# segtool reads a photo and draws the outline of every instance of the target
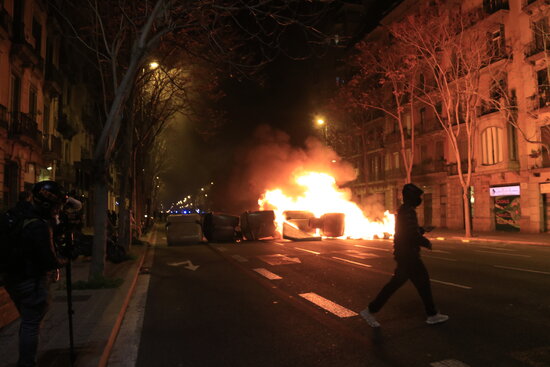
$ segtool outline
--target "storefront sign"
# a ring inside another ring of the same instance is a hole
[[[520,195],[520,186],[518,185],[516,186],[492,187],[489,189],[490,191],[490,196],[493,197],[499,196]]]

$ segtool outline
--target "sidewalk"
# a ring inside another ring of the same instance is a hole
[[[114,289],[82,290],[73,290],[73,313],[74,340],[76,359],[75,367],[97,367],[101,357],[131,285],[141,258],[145,253],[148,245],[134,245],[130,252],[135,258],[118,264],[106,262],[105,273],[107,277],[124,279],[122,285]],[[61,281],[52,285],[52,300],[49,311],[44,321],[40,336],[40,342],[38,354],[38,367],[59,367],[70,366],[69,359],[69,334],[67,304],[67,299],[65,287],[65,277]],[[18,354],[18,335],[19,321],[17,320],[0,330],[0,366],[12,367],[16,365]],[[79,280],[87,280],[90,263],[80,257],[72,263],[73,283]],[[148,241],[152,232],[142,240]]]
[[[537,245],[550,246],[550,233],[532,233],[510,232],[479,232],[473,231],[471,238],[465,238],[464,231],[441,229],[436,228],[431,232],[426,234],[427,237],[431,239],[439,239],[469,241],[473,242],[477,241],[484,242],[502,242],[514,244]]]

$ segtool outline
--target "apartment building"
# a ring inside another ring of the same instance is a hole
[[[505,90],[509,100],[513,100],[510,114],[504,114],[501,109],[482,102],[476,108],[476,129],[473,135],[472,179],[468,199],[471,210],[471,221],[474,231],[496,231],[550,232],[550,157],[547,153],[550,140],[550,108],[549,59],[550,35],[548,23],[550,0],[466,0],[462,1],[404,1],[390,12],[381,22],[382,26],[367,35],[366,39],[379,37],[387,26],[399,21],[422,6],[456,6],[473,21],[467,27],[481,27],[486,34],[487,48],[503,56],[490,61],[481,71],[479,92],[499,101],[498,89]],[[415,136],[412,181],[425,189],[424,203],[418,210],[420,223],[459,230],[465,226],[463,195],[458,173],[458,164],[447,136],[440,123],[434,116],[434,109],[418,104],[413,109],[405,111],[403,119],[406,128],[413,119]],[[357,146],[355,154],[343,154],[355,163],[360,173],[358,180],[351,185],[356,199],[364,202],[367,197],[374,198],[387,208],[395,210],[400,202],[400,190],[405,180],[400,142],[402,136],[391,120],[382,113],[372,112],[350,146]],[[503,72],[500,86],[486,76],[489,71]],[[457,140],[458,151],[466,151],[465,141]],[[462,161],[462,171],[468,166]]]
[[[5,0],[0,3],[0,147],[0,179],[3,190],[1,207],[6,208],[15,204],[19,191],[30,189],[35,182],[47,179],[56,179],[68,189],[87,196],[90,183],[90,165],[85,163],[91,158],[93,143],[88,126],[94,123],[87,85],[85,65],[77,53],[78,49],[63,36],[62,25],[48,8],[47,2],[40,0]]]

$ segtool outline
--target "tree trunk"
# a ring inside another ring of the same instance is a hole
[[[106,176],[105,172],[103,172],[97,176],[93,186],[94,192],[94,234],[91,264],[89,274],[89,278],[92,278],[104,275],[105,257],[105,252],[107,237],[107,231],[106,227],[108,204],[108,192]]]
[[[468,193],[468,186],[462,188],[463,190],[464,215],[465,225],[465,237],[469,238],[470,236],[471,238],[471,216],[470,203],[470,199]]]
[[[132,237],[131,232],[130,213],[131,185],[130,181],[132,176],[131,164],[132,160],[132,147],[133,125],[132,121],[127,121],[126,125],[126,139],[124,139],[124,147],[121,156],[121,165],[122,169],[120,193],[118,232],[118,243],[125,248],[127,252],[130,250]]]

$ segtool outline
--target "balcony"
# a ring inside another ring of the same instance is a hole
[[[13,42],[11,52],[11,56],[20,59],[24,67],[31,67],[36,66],[43,69],[43,60],[32,45],[26,40],[24,30],[24,24],[20,22],[15,22],[13,29]]]
[[[52,135],[45,135],[43,141],[43,156],[45,160],[50,161],[57,160],[61,159],[62,155],[62,139],[56,136]]]
[[[488,14],[492,14],[498,12],[496,11],[504,10],[508,10],[510,9],[508,0],[484,0],[483,3],[483,11]]]
[[[527,12],[528,13],[532,12],[536,7],[544,5],[548,5],[550,4],[550,0],[525,0],[523,7],[523,11]]]
[[[526,48],[525,55],[528,59],[529,58],[549,50],[550,46],[550,36],[547,40],[537,39],[529,43]]]
[[[466,23],[464,27],[468,28],[489,17],[493,14],[497,13],[500,11],[509,11],[509,0],[484,0],[482,6],[475,8],[467,13],[464,18]]]
[[[493,104],[486,103],[482,103],[481,106],[478,107],[477,115],[478,117],[483,116],[494,113],[499,111],[499,109]]]
[[[11,114],[11,119],[8,132],[10,138],[16,138],[25,140],[25,139],[37,145],[40,145],[40,132],[37,124],[33,118],[26,114],[21,112],[16,112]]]
[[[64,138],[69,140],[77,134],[78,130],[78,128],[69,119],[66,114],[63,114],[61,118],[59,119],[57,129],[58,132],[61,133]]]
[[[7,129],[9,124],[9,114],[6,106],[0,105],[0,128]]]
[[[451,163],[447,165],[448,171],[448,175],[452,176],[454,175],[458,175],[458,164],[456,163]],[[462,160],[461,163],[461,170],[463,174],[466,174],[468,169],[468,161],[466,160]],[[472,160],[472,173],[476,172],[475,171],[475,160]]]
[[[445,172],[447,171],[447,166],[444,160],[439,159],[435,160],[427,159],[421,163],[413,166],[412,175],[421,175],[434,173]]]
[[[45,70],[45,88],[58,93],[61,93],[62,89],[63,81],[63,77],[59,70],[56,66],[51,63],[47,63]]]

